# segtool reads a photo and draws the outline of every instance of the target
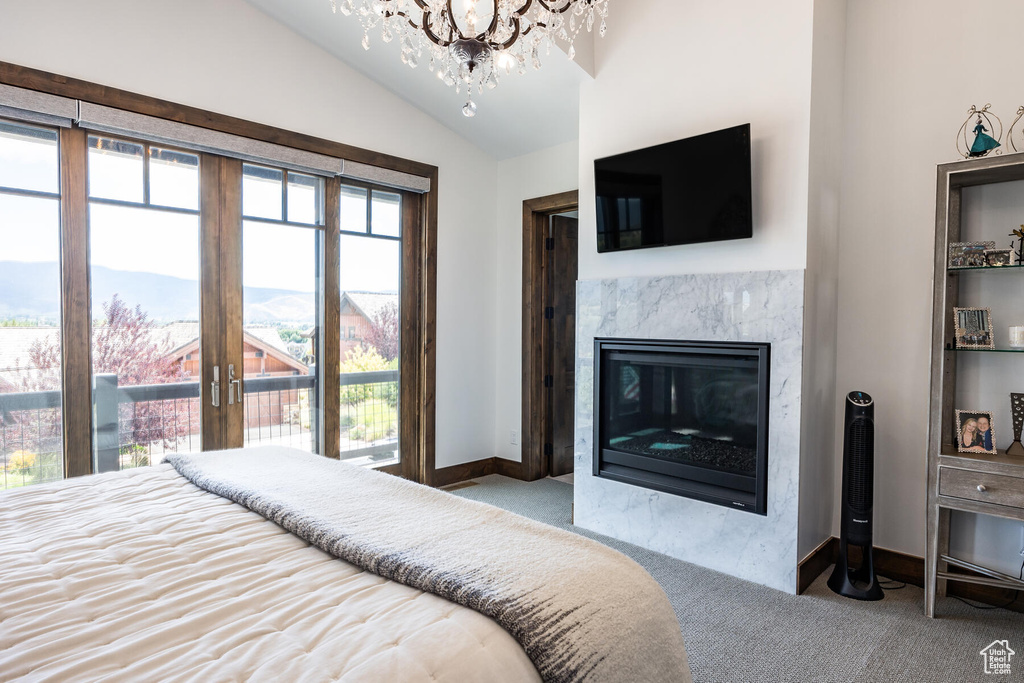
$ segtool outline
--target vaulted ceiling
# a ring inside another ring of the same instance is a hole
[[[332,13],[330,0],[246,0],[266,13],[429,115],[498,159],[510,158],[578,138],[579,86],[591,77],[559,49],[553,48],[548,56],[542,56],[542,70],[504,76],[497,88],[473,96],[480,109],[474,118],[466,118],[460,113],[466,98],[442,83],[423,65],[413,69],[401,63],[399,41],[384,43],[378,34],[371,33],[371,48],[365,51],[361,45],[363,30],[357,17]]]

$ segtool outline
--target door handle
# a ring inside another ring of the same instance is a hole
[[[228,377],[229,383],[228,394],[229,392],[228,400],[229,404],[237,403],[241,404],[243,400],[242,379],[235,379],[234,364],[228,364]]]
[[[219,366],[213,366],[213,380],[211,383],[211,405],[214,407],[220,407],[220,370]]]

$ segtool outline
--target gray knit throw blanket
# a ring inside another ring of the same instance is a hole
[[[288,448],[273,446],[167,457],[180,474],[199,487],[243,505],[330,554],[386,578],[437,595],[493,618],[521,644],[545,682],[691,682],[679,623],[663,590],[645,570],[622,554],[595,541],[486,505],[388,475]]]

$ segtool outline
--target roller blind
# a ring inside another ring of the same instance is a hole
[[[264,164],[317,175],[341,176],[421,193],[429,192],[430,186],[429,178],[387,169],[190,125],[85,102],[79,102],[79,125],[84,128],[109,134],[140,138],[197,151],[219,154],[258,164]]]
[[[75,122],[85,129],[102,133],[138,138],[197,151],[223,155],[254,163],[269,165],[321,176],[339,176],[418,193],[430,192],[430,179],[425,177],[293,148],[169,120],[11,86],[0,84],[0,116],[30,122],[69,127]]]
[[[62,97],[2,84],[0,84],[0,117],[68,128],[77,117],[78,101]]]
[[[430,182],[429,178],[346,160],[342,160],[342,170],[340,175],[345,178],[349,178],[418,193],[426,193],[430,191]]]
[[[151,141],[189,149],[195,151],[213,153],[255,163],[267,164],[301,172],[322,175],[339,175],[342,167],[342,161],[336,158],[190,125],[85,102],[80,102],[79,125],[85,129],[110,134],[141,138]]]

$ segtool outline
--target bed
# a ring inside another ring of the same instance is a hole
[[[497,509],[385,475],[289,449],[264,447],[169,458],[161,465],[14,490],[0,495],[0,680],[67,681],[519,681],[690,680],[678,623],[664,593],[640,566],[601,544]],[[599,578],[617,585],[592,586]]]

